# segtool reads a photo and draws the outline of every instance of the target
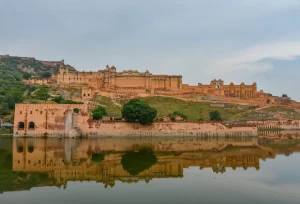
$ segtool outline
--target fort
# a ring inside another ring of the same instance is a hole
[[[82,99],[87,100],[91,100],[96,94],[101,95],[108,93],[122,93],[131,94],[129,93],[152,95],[154,94],[159,95],[169,95],[171,96],[176,95],[197,94],[244,99],[255,99],[263,101],[267,103],[274,103],[274,98],[260,90],[258,92],[256,83],[249,85],[243,83],[237,85],[232,82],[228,85],[225,84],[223,80],[212,80],[210,84],[205,84],[199,83],[195,86],[183,84],[181,75],[159,75],[150,73],[148,70],[144,72],[140,72],[136,70],[123,70],[122,72],[118,72],[115,66],[111,67],[107,65],[105,69],[94,72],[82,72],[70,70],[68,66],[62,64],[57,75],[52,76],[52,78],[47,80],[43,79],[36,79],[34,78],[23,81],[28,84],[38,84],[62,87],[67,88],[69,87],[81,89],[82,95]]]

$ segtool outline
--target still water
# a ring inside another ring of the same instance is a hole
[[[119,138],[93,139],[38,139],[24,138],[18,139],[0,138],[0,204],[47,204],[118,203],[238,203],[252,203],[300,203],[300,139],[290,139],[226,138],[194,138],[182,137],[180,138],[131,138],[123,139]]]

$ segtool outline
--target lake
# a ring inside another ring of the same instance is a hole
[[[7,204],[46,204],[119,203],[226,203],[235,204],[270,203],[275,204],[300,203],[300,140],[288,138],[278,138],[232,137],[228,138],[208,137],[170,137],[166,138],[146,137],[130,138],[74,139],[0,138],[0,204]]]

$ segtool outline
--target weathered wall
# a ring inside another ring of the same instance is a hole
[[[78,104],[17,104],[15,108],[14,131],[14,136],[48,136],[50,137],[79,135],[88,136],[168,136],[189,136],[212,135],[218,135],[257,136],[257,127],[236,127],[228,128],[221,123],[181,122],[164,122],[154,123],[150,125],[142,125],[137,123],[117,122],[97,122],[90,120],[91,117],[88,113],[88,105]],[[73,112],[74,108],[78,108],[81,112],[78,114]]]
[[[80,115],[88,115],[87,111],[88,109],[87,105],[79,104],[16,104],[15,108],[14,121],[14,135],[17,136],[32,136],[30,135],[37,136],[56,136],[68,134],[69,133],[65,133],[65,126],[67,118],[68,112],[73,113],[74,108],[80,109]]]
[[[80,125],[80,129],[83,134],[84,135],[92,137],[95,136],[190,136],[213,135],[218,135],[223,136],[227,135],[252,136],[257,136],[257,127],[236,127],[228,128],[221,123],[212,123],[182,122],[162,122],[154,123],[150,125],[142,125],[137,123],[117,122],[101,123],[93,122],[89,124],[84,122],[84,118],[77,118],[77,120]]]

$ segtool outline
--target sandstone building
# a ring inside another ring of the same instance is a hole
[[[168,95],[193,94],[199,94],[239,98],[243,99],[252,98],[265,98],[266,94],[262,91],[257,91],[257,87],[256,83],[249,85],[242,83],[238,85],[231,82],[229,85],[225,85],[223,80],[212,80],[210,84],[204,84],[198,83],[197,87],[186,84],[182,84],[182,75],[159,75],[153,74],[148,71],[144,72],[140,72],[136,70],[125,70],[118,73],[115,66],[110,67],[107,65],[105,70],[100,70],[97,72],[85,72],[71,71],[67,66],[61,65],[58,74],[52,77],[52,79],[48,80],[35,79],[27,80],[26,83],[39,84],[46,84],[64,87],[69,87],[80,88],[82,91],[82,99],[91,99],[96,94],[101,94],[101,92],[130,93],[142,93],[155,94],[153,93]]]

